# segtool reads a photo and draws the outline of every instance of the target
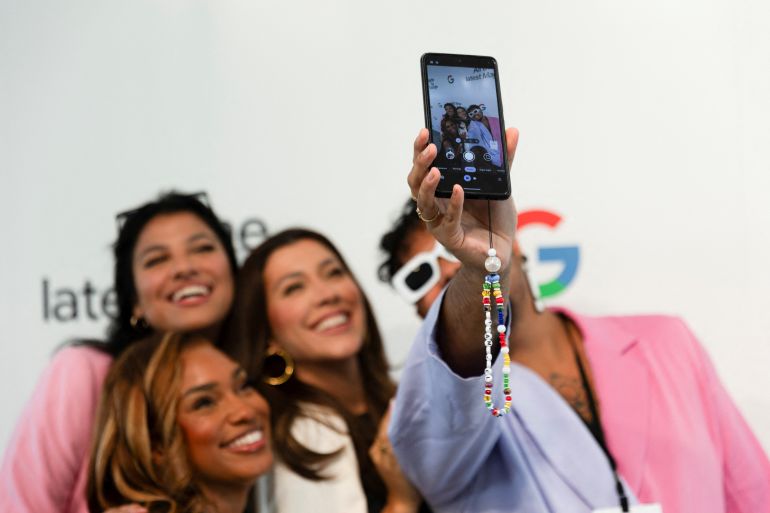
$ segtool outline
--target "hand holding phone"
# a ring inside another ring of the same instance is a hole
[[[510,179],[507,165],[506,142],[496,59],[489,57],[448,54],[426,53],[421,57],[421,66],[426,126],[430,133],[430,141],[436,145],[438,152],[433,164],[442,174],[435,196],[450,197],[454,184],[460,184],[464,189],[466,198],[505,199],[510,196]]]
[[[502,262],[502,269],[507,269],[511,262],[512,252],[499,250],[501,248],[513,247],[516,227],[516,213],[513,200],[499,201],[466,201],[465,190],[456,183],[448,199],[438,197],[436,190],[441,181],[439,169],[431,166],[437,155],[437,146],[430,144],[430,131],[423,127],[414,142],[411,169],[407,178],[411,194],[415,199],[425,225],[432,235],[452,254],[461,261],[464,267],[482,272],[489,247],[489,236],[492,231],[493,246]],[[510,161],[515,154],[519,133],[515,128],[508,128],[506,132],[506,152]]]

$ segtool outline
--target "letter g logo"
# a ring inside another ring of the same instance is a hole
[[[557,247],[539,247],[537,257],[539,262],[556,262],[562,264],[562,270],[556,278],[546,283],[538,284],[541,296],[545,298],[556,295],[563,291],[574,279],[578,268],[579,258],[579,246],[559,246]],[[528,210],[519,213],[518,220],[518,229],[521,230],[530,225],[540,225],[555,229],[563,219],[558,214],[545,210]]]

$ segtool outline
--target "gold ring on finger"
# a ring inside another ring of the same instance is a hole
[[[416,210],[417,216],[418,214],[419,219],[426,223],[430,223],[436,220],[439,216],[439,210],[437,209],[435,214],[434,216],[430,218],[426,218],[423,216],[423,212],[421,211],[419,207],[417,207]]]

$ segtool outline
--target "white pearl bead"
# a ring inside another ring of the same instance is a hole
[[[502,370],[503,370],[504,373],[510,373],[510,366],[505,365]]]
[[[506,328],[505,325],[501,325],[503,324],[499,325],[498,324],[497,329],[498,333],[504,333],[506,332]]]
[[[501,266],[501,261],[498,257],[494,256],[488,256],[485,261],[485,268],[488,272],[495,273],[500,270]]]
[[[491,256],[496,256],[496,250],[494,248],[490,248],[488,251],[488,255]]]
[[[506,346],[501,348],[501,352],[504,354],[509,354],[509,348]]]

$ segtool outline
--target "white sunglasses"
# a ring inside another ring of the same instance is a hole
[[[419,253],[406,262],[392,277],[391,283],[396,291],[407,301],[412,304],[418,301],[434,286],[441,280],[441,273],[438,258],[442,258],[451,262],[459,262],[447,249],[437,242],[431,251]]]

